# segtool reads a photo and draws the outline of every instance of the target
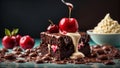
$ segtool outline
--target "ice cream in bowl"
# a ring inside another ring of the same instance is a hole
[[[115,46],[116,47],[120,47],[120,23],[119,25],[118,21],[114,20],[111,18],[109,13],[105,15],[107,16],[103,17],[105,18],[101,20],[96,27],[93,28],[95,29],[87,30],[87,32],[90,36],[91,40],[92,40],[97,44],[101,45],[105,44],[109,44]]]

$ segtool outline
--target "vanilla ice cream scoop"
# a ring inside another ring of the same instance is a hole
[[[111,18],[109,13],[105,15],[107,16],[103,17],[105,18],[100,21],[102,22],[99,22],[97,26],[93,29],[93,33],[120,33],[120,26],[118,22],[119,21],[114,20]]]

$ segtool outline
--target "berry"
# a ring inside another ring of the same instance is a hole
[[[29,49],[33,48],[34,44],[35,43],[33,37],[32,39],[29,35],[25,35],[27,36],[24,36],[21,38],[19,43],[22,48],[25,49]]]
[[[15,45],[16,47],[17,43],[16,36],[14,36],[18,33],[18,29],[13,29],[13,31],[11,33],[10,30],[5,28],[5,35],[2,39],[2,44],[5,48],[10,49],[12,49]]]
[[[16,35],[16,39],[17,45],[15,46],[19,46],[19,42],[22,36],[20,35]]]
[[[53,23],[50,19],[49,22],[52,23],[48,26],[47,31],[50,33],[58,33],[59,31],[59,27],[57,25],[53,24]]]
[[[78,31],[78,26],[79,28],[77,20],[74,18],[62,18],[59,23],[59,28],[61,32],[74,32]]]
[[[62,1],[66,6],[67,4],[67,6],[69,9],[69,18],[62,18],[59,23],[59,26],[60,32],[64,34],[64,33],[71,32],[73,33],[78,31],[78,27],[79,28],[77,20],[75,18],[71,18],[71,10],[73,9],[73,5],[71,3],[67,2],[66,2],[63,0]]]
[[[2,40],[2,46],[3,44],[5,48],[10,49],[12,49],[15,45],[16,47],[16,39],[13,35],[12,37],[8,36],[4,36]]]

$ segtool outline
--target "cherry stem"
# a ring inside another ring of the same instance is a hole
[[[71,9],[72,11],[71,7],[68,6],[69,10],[69,19],[71,16]]]
[[[54,24],[50,19],[48,21],[52,24],[50,25],[54,25]]]

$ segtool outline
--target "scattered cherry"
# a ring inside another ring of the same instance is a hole
[[[50,19],[49,22],[52,23],[48,26],[47,31],[50,33],[58,33],[59,31],[59,29],[57,25],[53,24],[53,23]]]
[[[15,46],[19,46],[19,42],[22,36],[20,35],[16,35],[16,39],[17,45]]]
[[[2,39],[2,44],[5,48],[10,49],[11,49],[18,44],[16,38],[16,36],[14,36],[18,33],[18,29],[13,29],[13,31],[11,33],[9,29],[5,28],[5,35]]]
[[[35,42],[33,38],[32,39],[29,35],[25,35],[27,36],[24,36],[21,38],[19,43],[22,48],[25,49],[29,49],[33,48]]]
[[[2,40],[2,46],[3,44],[5,48],[10,49],[12,49],[15,45],[16,47],[16,41],[14,36],[10,37],[11,36],[4,36]]]

